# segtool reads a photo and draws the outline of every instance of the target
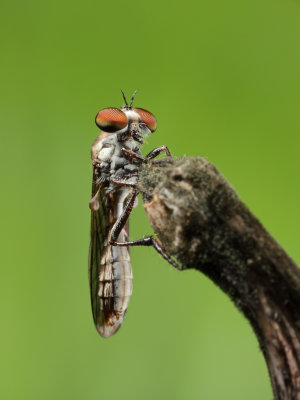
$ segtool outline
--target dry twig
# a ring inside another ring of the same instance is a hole
[[[234,190],[212,164],[199,157],[185,157],[143,167],[140,177],[140,185],[152,195],[144,198],[144,206],[151,224],[165,250],[182,264],[184,268],[195,268],[209,277],[226,293],[249,320],[256,334],[268,366],[275,400],[300,400],[300,270],[292,260],[264,228],[238,197]]]

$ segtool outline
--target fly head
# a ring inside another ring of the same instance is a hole
[[[132,106],[136,91],[133,93],[129,106],[124,93],[122,90],[122,93],[125,103],[120,109],[111,107],[103,109],[96,114],[96,124],[102,131],[110,133],[129,135],[136,141],[141,144],[143,144],[143,138],[156,130],[156,126],[157,124],[155,116],[150,112],[141,108],[133,108]]]

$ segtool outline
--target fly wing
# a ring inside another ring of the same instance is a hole
[[[108,337],[112,335],[119,329],[123,322],[127,309],[132,291],[132,273],[129,254],[128,247],[111,246],[109,243],[111,231],[115,223],[122,212],[125,200],[122,190],[113,190],[108,193],[106,187],[106,183],[97,183],[97,176],[94,169],[92,193],[92,199],[90,203],[91,212],[91,238],[89,260],[89,279],[93,317],[96,329],[104,337]],[[119,236],[117,240],[123,242],[128,240],[128,233],[129,225],[128,221]]]
[[[89,279],[91,302],[93,315],[95,326],[101,313],[101,307],[100,300],[98,295],[99,291],[99,277],[101,265],[101,259],[108,239],[109,229],[106,212],[105,201],[105,188],[103,183],[98,186],[93,182],[92,195],[92,200],[95,204],[95,208],[92,203],[91,212],[91,236],[89,256]]]

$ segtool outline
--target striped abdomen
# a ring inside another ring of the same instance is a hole
[[[132,272],[128,247],[113,246],[109,245],[111,232],[114,225],[117,220],[122,213],[125,200],[129,192],[128,189],[117,189],[105,195],[102,191],[102,197],[100,200],[100,208],[96,211],[92,211],[92,228],[94,225],[94,241],[92,236],[90,255],[90,278],[93,314],[95,326],[102,337],[108,337],[112,335],[119,329],[123,322],[128,307],[129,301],[132,291]],[[125,227],[121,232],[117,240],[121,242],[128,241],[128,222]]]
[[[99,290],[98,294],[100,301],[100,307],[103,317],[100,324],[97,328],[102,336],[106,337],[110,336],[116,332],[122,324],[129,304],[129,300],[132,293],[132,279],[133,277],[128,248],[108,245],[105,249],[101,261],[99,279]],[[119,236],[118,241],[122,242],[126,241],[123,231]]]

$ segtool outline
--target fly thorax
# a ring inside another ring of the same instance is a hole
[[[111,176],[117,178],[126,178],[126,176],[138,173],[138,166],[134,163],[133,163],[126,159],[122,151],[123,147],[124,148],[139,154],[140,152],[139,148],[136,143],[131,137],[127,137],[126,139],[121,142],[117,142],[111,160]],[[137,179],[135,179],[135,184]]]

